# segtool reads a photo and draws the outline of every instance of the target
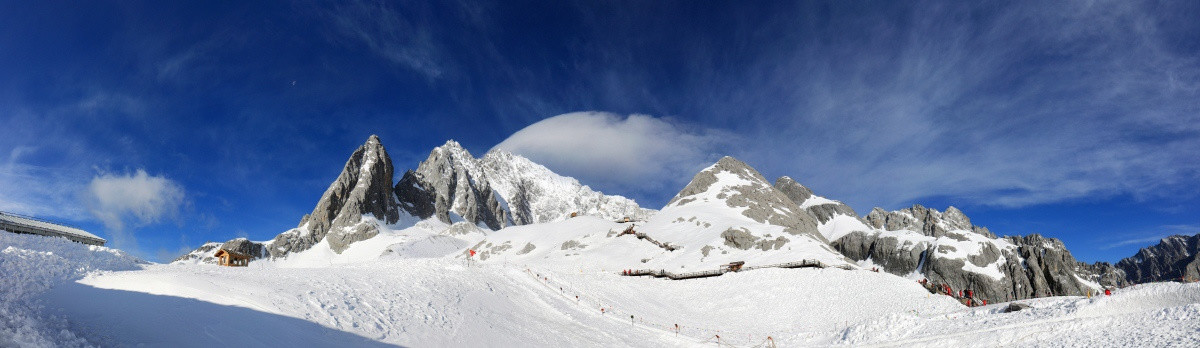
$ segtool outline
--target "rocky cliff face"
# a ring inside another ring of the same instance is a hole
[[[1092,264],[1081,263],[1079,265],[1081,276],[1085,276],[1088,280],[1097,283],[1106,288],[1115,287],[1125,287],[1133,284],[1128,280],[1126,272],[1120,268],[1107,262],[1099,262]]]
[[[394,169],[390,158],[378,137],[373,135],[353,153],[339,176],[324,193],[312,213],[304,217],[297,228],[284,232],[275,238],[269,251],[273,257],[280,257],[292,252],[307,250],[325,238],[333,250],[340,253],[351,243],[373,237],[379,233],[377,222],[394,223],[399,219],[399,206],[393,193],[392,178]],[[364,219],[367,214],[373,216],[374,220]]]
[[[1141,249],[1134,256],[1120,260],[1116,266],[1126,273],[1129,281],[1136,283],[1177,280],[1195,280],[1200,279],[1200,234],[1192,236],[1177,235],[1164,238],[1156,245]]]

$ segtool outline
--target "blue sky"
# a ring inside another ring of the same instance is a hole
[[[647,206],[660,207],[699,170],[722,155],[738,156],[772,179],[785,174],[865,214],[874,205],[894,210],[916,203],[940,209],[952,204],[1000,235],[1043,234],[1063,239],[1081,261],[1115,261],[1166,235],[1200,231],[1200,20],[1200,4],[1193,2],[1096,1],[1047,4],[1040,2],[618,2],[482,3],[460,2],[71,2],[0,2],[0,209],[74,223],[148,259],[166,260],[203,242],[242,236],[263,241],[295,225],[339,172],[349,154],[371,134],[379,134],[400,171],[415,167],[432,148],[454,138],[478,156],[500,144],[605,192],[630,196]]]

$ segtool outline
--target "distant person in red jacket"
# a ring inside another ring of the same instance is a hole
[[[1107,296],[1111,296],[1111,290],[1109,289],[1105,289],[1105,295]]]

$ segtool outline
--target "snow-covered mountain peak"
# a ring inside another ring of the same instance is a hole
[[[641,208],[635,201],[619,195],[606,195],[582,184],[576,179],[560,175],[541,165],[521,156],[502,150],[491,150],[479,160],[479,166],[488,176],[494,190],[508,203],[514,223],[519,225],[557,221],[568,217],[572,214],[596,216],[609,220],[615,220],[627,217],[637,220],[642,220],[653,214],[653,210]]]
[[[428,163],[442,162],[450,164],[452,166],[459,166],[468,171],[473,176],[480,176],[484,174],[479,171],[477,164],[477,159],[465,148],[461,144],[454,140],[448,140],[446,143],[431,150],[430,155],[421,163],[421,167]]]
[[[760,173],[748,165],[734,158],[726,156],[711,166],[696,174],[691,182],[672,199],[664,210],[694,205],[715,209],[725,209],[751,219],[755,222],[784,227],[786,232],[792,234],[810,234],[817,240],[826,241],[817,231],[815,219],[769,183]]]
[[[596,191],[572,178],[559,175],[549,169],[526,158],[506,151],[491,150],[481,158],[475,158],[457,142],[451,140],[431,151],[429,157],[414,171],[405,174],[395,189],[403,206],[417,217],[437,216],[448,224],[457,215],[463,219],[494,230],[507,226],[556,221],[569,217],[572,213],[597,216],[612,220],[624,218],[644,219],[654,211],[640,208],[635,201],[619,196],[608,196]]]
[[[726,200],[736,191],[744,191],[748,192],[761,191],[771,187],[765,178],[755,170],[746,164],[732,157],[726,156],[715,163],[696,174],[693,178],[667,205],[668,207],[684,205],[697,201]],[[731,202],[731,206],[738,206]]]
[[[678,246],[680,250],[650,263],[669,265],[699,265],[720,262],[745,261],[749,264],[763,264],[775,262],[792,262],[806,259],[817,260],[832,265],[847,264],[845,258],[832,249],[818,231],[816,220],[775,188],[758,172],[747,164],[731,157],[725,157],[695,175],[692,181],[680,191],[670,203],[638,229],[656,240]]]

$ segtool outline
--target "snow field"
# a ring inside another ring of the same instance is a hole
[[[569,300],[580,295],[580,305],[595,311],[602,307],[610,315],[627,321],[632,314],[638,324],[672,333],[676,324],[681,326],[680,334],[704,342],[721,335],[722,343],[753,346],[762,343],[769,337],[782,346],[831,344],[845,325],[874,318],[882,314],[907,315],[956,312],[964,307],[946,296],[932,296],[914,282],[888,274],[856,270],[828,269],[761,269],[727,274],[722,276],[678,281],[647,277],[626,277],[604,272],[568,272],[537,270],[532,272],[547,279],[552,292],[561,290]]]
[[[999,347],[1004,346],[1059,347],[1103,346],[1108,347],[1200,347],[1200,284],[1152,283],[1119,290],[1111,296],[1084,297],[1054,297],[1015,301],[1028,304],[1033,308],[1011,313],[1003,313],[1007,303],[978,307],[947,314],[912,316],[893,316],[875,319],[846,328],[840,342],[858,346],[958,346]]]
[[[299,319],[339,333],[347,333],[384,343],[411,346],[674,346],[688,342],[647,328],[632,327],[629,323],[611,320],[568,303],[559,295],[548,291],[518,268],[466,267],[445,261],[412,259],[401,262],[379,262],[318,268],[221,268],[208,266],[156,265],[140,271],[85,278],[78,286],[51,292],[47,297],[51,303],[71,303],[62,309],[78,325],[109,334],[122,344],[189,345],[212,340],[193,332],[209,332],[219,337],[246,335],[235,325],[198,321],[181,329],[159,323],[178,323],[196,317],[212,317],[211,312],[228,312],[227,305],[273,315],[254,317],[255,322],[239,323],[260,330],[253,335],[271,337],[300,336],[312,340],[308,345],[323,346],[331,342],[275,323]],[[219,306],[188,308],[166,314],[128,309],[132,304],[118,296],[110,296],[111,290],[194,299]],[[163,326],[164,334],[147,336],[134,328]],[[109,299],[102,302],[68,301],[80,297]],[[279,342],[249,340],[242,343],[271,346]],[[119,316],[124,319],[113,325],[109,316]]]
[[[0,308],[0,346],[191,346],[221,344],[248,346],[373,346],[377,345],[434,346],[628,346],[633,347],[712,346],[720,334],[723,345],[756,346],[770,336],[778,346],[1167,346],[1194,347],[1200,345],[1200,284],[1154,283],[1117,290],[1112,297],[1057,297],[1019,301],[1033,306],[1020,312],[1002,313],[1007,303],[969,309],[944,296],[927,294],[916,282],[885,273],[836,269],[760,269],[684,281],[618,275],[619,270],[585,269],[545,255],[506,263],[467,261],[456,253],[440,257],[424,257],[445,247],[425,243],[445,236],[414,230],[384,234],[336,263],[305,266],[310,260],[255,261],[251,267],[231,268],[202,265],[143,265],[119,251],[33,236],[0,235],[0,270],[6,275]],[[390,249],[394,252],[381,260],[377,253]],[[672,327],[681,325],[678,338]]]
[[[87,343],[66,328],[66,324],[62,318],[42,313],[42,303],[36,298],[51,288],[78,278],[86,274],[104,271],[131,270],[140,268],[145,262],[114,249],[77,243],[64,238],[0,232],[0,347],[18,346],[29,347],[81,346]]]

